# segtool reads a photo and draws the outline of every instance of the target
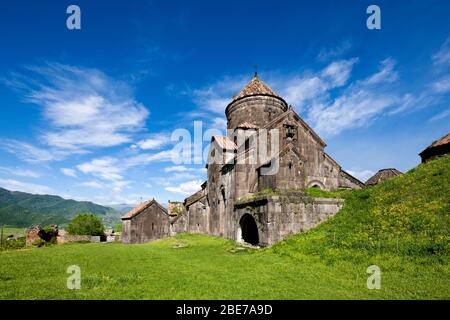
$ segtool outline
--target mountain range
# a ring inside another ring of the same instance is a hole
[[[27,227],[33,225],[45,225],[54,224],[63,225],[69,223],[74,216],[79,213],[90,213],[99,216],[107,227],[120,222],[120,218],[122,212],[113,208],[103,206],[87,201],[77,201],[69,199],[64,199],[58,196],[52,195],[40,195],[8,190],[0,188],[0,225],[2,224],[17,227]]]

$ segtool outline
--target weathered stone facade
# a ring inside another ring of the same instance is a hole
[[[298,190],[311,187],[327,190],[335,190],[339,188],[362,188],[364,184],[343,170],[324,150],[326,144],[287,103],[255,75],[255,76],[226,108],[228,135],[224,136],[216,136],[212,137],[207,166],[207,181],[202,185],[202,189],[186,199],[182,213],[172,214],[169,206],[170,226],[170,235],[182,232],[202,233],[225,237],[230,239],[264,245],[269,245],[289,235],[310,229],[339,211],[343,204],[343,200],[335,199],[310,198]],[[275,190],[277,196],[257,196],[266,189]],[[267,152],[259,152],[265,138]],[[162,225],[166,225],[165,220],[161,220]],[[124,232],[128,227],[124,225]],[[160,236],[155,234],[152,238]]]

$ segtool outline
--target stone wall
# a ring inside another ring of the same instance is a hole
[[[66,234],[62,235],[58,235],[57,238],[57,243],[60,244],[72,242],[87,241],[91,242],[91,241],[93,237],[89,235],[71,235]],[[100,240],[100,237],[97,238]]]
[[[260,196],[237,204],[233,220],[238,222],[246,214],[251,215],[255,221],[258,228],[259,238],[260,245],[271,245],[276,242],[281,240],[288,236],[310,229],[333,216],[343,207],[344,200],[340,199],[324,198],[312,198],[305,195],[292,195],[288,196]],[[239,229],[243,229],[241,225],[237,225],[234,240],[239,241]]]
[[[228,122],[227,129],[233,129],[243,122],[249,122],[259,127],[262,127],[287,110],[287,105],[285,101],[280,98],[269,96],[256,96],[246,97],[235,101],[226,108],[226,114]]]
[[[124,243],[143,243],[152,240],[164,238],[170,235],[170,221],[169,216],[158,204],[154,203],[135,216],[129,219],[123,220],[122,241]]]

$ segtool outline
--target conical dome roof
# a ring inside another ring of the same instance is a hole
[[[274,96],[280,98],[268,85],[261,80],[259,78],[256,73],[255,75],[252,79],[237,95],[233,97],[233,101],[237,100],[244,97],[256,95],[267,95]]]

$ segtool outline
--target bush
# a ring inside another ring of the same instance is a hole
[[[56,226],[47,226],[45,227],[40,229],[38,234],[40,238],[46,242],[54,244],[55,242],[56,244],[56,239],[58,234],[58,230]]]
[[[101,220],[96,216],[92,214],[77,214],[68,226],[67,229],[68,232],[73,235],[81,235],[102,236],[104,233],[104,227]]]
[[[114,226],[114,230],[117,234],[117,232],[122,232],[122,227],[123,227],[121,223],[119,223]]]

